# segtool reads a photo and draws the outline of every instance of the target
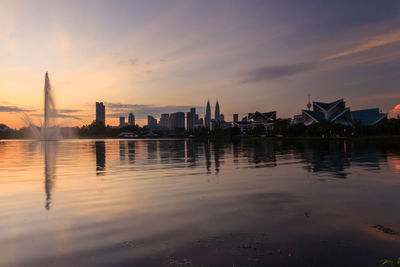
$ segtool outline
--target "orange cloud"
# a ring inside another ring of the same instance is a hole
[[[395,31],[390,33],[377,36],[375,36],[367,41],[357,46],[328,56],[324,58],[324,60],[328,60],[335,59],[341,57],[363,52],[370,49],[381,46],[393,43],[398,42],[400,41],[400,31]]]
[[[400,117],[400,104],[397,104],[393,109],[389,111],[388,117],[391,118],[398,118],[399,115]]]

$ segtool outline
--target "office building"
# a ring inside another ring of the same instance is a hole
[[[170,130],[183,129],[185,128],[185,113],[183,112],[176,112],[171,114],[170,115],[170,122],[169,126]]]
[[[135,126],[135,117],[133,113],[130,113],[128,117],[128,122],[129,126]]]
[[[192,131],[195,127],[195,123],[196,113],[195,108],[191,108],[189,113],[188,111],[187,114],[186,119],[187,125],[186,129],[189,131]]]
[[[218,100],[217,100],[215,108],[215,118],[214,118],[216,122],[219,122],[220,120],[220,109]]]
[[[103,103],[104,102],[96,102],[96,121],[100,121],[104,123],[105,125],[105,107]]]
[[[120,120],[119,127],[124,127],[125,125],[125,117],[123,116],[119,118],[121,119]]]
[[[211,110],[209,101],[207,101],[206,112],[204,120],[205,126],[206,128],[210,128],[211,118]]]
[[[150,126],[154,126],[157,125],[157,121],[154,117],[149,115],[148,118],[148,124],[146,125]]]
[[[233,114],[233,122],[238,122],[239,120],[238,114]]]
[[[164,114],[161,114],[161,117],[159,121],[159,125],[164,127],[168,127],[169,129],[169,121],[170,117],[168,113]]]

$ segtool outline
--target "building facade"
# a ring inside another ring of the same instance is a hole
[[[104,123],[105,125],[105,107],[103,103],[104,102],[96,102],[96,121],[100,121]]]
[[[238,114],[233,114],[233,122],[238,122],[239,121],[239,117]]]
[[[133,113],[130,113],[128,117],[128,122],[129,126],[135,126],[135,117]]]
[[[191,107],[190,112],[187,112],[186,117],[186,128],[188,131],[192,131],[195,127],[196,121],[196,109]]]
[[[170,130],[183,129],[185,128],[185,113],[183,112],[176,112],[171,114],[170,113],[170,118],[169,120],[170,122],[169,126]]]
[[[154,117],[149,115],[148,117],[148,121],[147,125],[149,126],[153,126],[157,125],[157,121]]]
[[[119,127],[123,127],[126,126],[125,121],[125,117],[123,116],[119,118],[121,119],[120,120]]]
[[[169,121],[170,117],[168,113],[164,113],[166,114],[161,114],[160,120],[159,121],[159,125],[164,127],[168,127],[169,129]]]
[[[206,112],[204,120],[204,125],[206,128],[210,128],[211,118],[211,109],[209,101],[207,101],[206,110]]]
[[[316,123],[323,121],[327,121],[347,126],[363,125],[368,126],[373,125],[386,118],[387,118],[387,114],[383,113],[380,113],[378,108],[367,109],[354,111],[350,111],[350,107],[346,107],[344,99],[340,99],[330,103],[318,102],[313,102],[313,110],[302,110],[303,123],[307,126]]]

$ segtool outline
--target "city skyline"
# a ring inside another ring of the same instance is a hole
[[[43,75],[48,69],[57,105],[59,124],[65,126],[79,126],[92,123],[94,116],[94,103],[100,101],[106,105],[106,120],[112,125],[118,125],[119,117],[134,113],[137,124],[145,126],[147,115],[159,118],[162,113],[187,112],[194,106],[200,116],[204,118],[206,100],[210,99],[213,104],[218,99],[222,105],[225,118],[232,118],[232,114],[246,114],[255,110],[265,111],[277,110],[280,117],[287,118],[300,113],[307,103],[309,93],[312,100],[328,101],[343,98],[354,110],[377,106],[391,117],[396,117],[400,111],[399,74],[400,22],[398,1],[387,1],[383,4],[375,1],[338,1],[327,3],[308,1],[303,3],[274,1],[219,2],[209,1],[196,2],[180,1],[113,2],[101,1],[92,2],[16,1],[0,1],[0,28],[4,34],[0,38],[0,122],[14,128],[25,127],[23,112],[39,125],[43,115]]]

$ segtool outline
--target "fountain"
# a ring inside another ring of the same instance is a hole
[[[43,140],[56,140],[60,139],[60,132],[59,128],[56,124],[56,118],[57,114],[56,110],[52,87],[51,88],[48,72],[46,72],[45,76],[44,99],[44,122],[41,129],[41,134],[40,138]]]

